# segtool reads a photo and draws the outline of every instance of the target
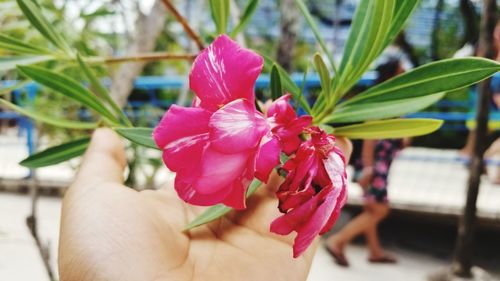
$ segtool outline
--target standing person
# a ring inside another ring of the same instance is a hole
[[[375,263],[395,263],[396,259],[385,252],[380,243],[377,231],[377,225],[389,214],[389,208],[387,196],[387,184],[388,174],[391,163],[398,151],[402,148],[405,141],[398,139],[393,139],[389,140],[364,140],[362,147],[361,158],[356,168],[357,181],[363,189],[365,194],[364,211],[347,224],[343,229],[328,238],[325,245],[327,250],[339,265],[344,266],[349,266],[348,261],[344,254],[345,247],[352,239],[361,234],[365,235],[369,252],[369,261]],[[391,58],[377,68],[378,76],[377,83],[380,83],[404,72],[399,59]]]

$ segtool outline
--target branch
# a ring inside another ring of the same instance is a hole
[[[115,63],[134,62],[154,61],[161,60],[194,60],[197,55],[195,54],[177,54],[169,53],[155,52],[153,53],[145,53],[133,55],[122,56],[103,58],[90,58],[87,62],[92,63],[103,62],[109,64]]]
[[[200,50],[204,49],[204,45],[199,35],[191,28],[186,20],[177,10],[170,1],[171,0],[162,0],[163,3],[166,7],[174,16],[177,20],[182,26],[184,30],[195,42],[199,50]]]

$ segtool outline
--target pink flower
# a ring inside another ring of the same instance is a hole
[[[287,155],[293,154],[298,148],[301,143],[300,135],[306,127],[308,127],[312,122],[312,117],[307,115],[299,117],[289,103],[291,96],[290,94],[286,94],[273,102],[267,111],[267,115],[272,128],[272,132],[279,138],[282,149]]]
[[[310,128],[311,138],[300,145],[295,157],[290,159],[283,167],[288,173],[284,182],[280,187],[277,193],[280,202],[279,209],[285,214],[273,221],[271,225],[271,231],[278,234],[287,235],[293,231],[297,232],[293,248],[295,258],[304,252],[313,241],[315,237],[328,231],[337,219],[346,200],[346,185],[347,179],[345,169],[346,165],[344,157],[339,148],[335,146],[335,138],[316,127]]]
[[[163,151],[163,159],[167,167],[176,173],[175,188],[180,197],[191,204],[207,206],[219,203],[238,209],[245,209],[245,194],[248,186],[255,176],[262,181],[267,181],[270,173],[279,162],[279,142],[271,133],[269,124],[261,113],[256,110],[254,103],[254,85],[263,65],[262,58],[250,50],[242,49],[227,36],[221,35],[195,59],[190,75],[190,86],[196,95],[192,108],[187,108],[174,105],[168,110],[154,131],[153,136],[156,143]]]

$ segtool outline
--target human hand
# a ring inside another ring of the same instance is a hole
[[[59,248],[59,268],[61,281],[110,280],[262,280],[305,280],[307,276],[315,250],[315,245],[297,259],[292,258],[293,237],[276,235],[269,231],[269,225],[279,214],[275,192],[281,182],[280,176],[273,175],[267,185],[261,186],[257,192],[248,199],[247,210],[229,215],[214,222],[186,232],[181,232],[185,225],[203,212],[206,208],[189,205],[180,200],[171,186],[161,190],[137,192],[123,185],[123,172],[126,162],[123,144],[117,135],[109,129],[100,129],[95,132],[76,179],[65,196],[63,202]],[[349,141],[341,138],[337,141],[348,158],[352,149]]]

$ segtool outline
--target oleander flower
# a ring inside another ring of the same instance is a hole
[[[340,149],[335,146],[335,137],[328,134],[316,127],[308,128],[312,138],[301,144],[295,156],[287,161],[282,168],[288,173],[277,193],[280,211],[285,214],[272,221],[271,231],[278,234],[287,235],[293,231],[297,232],[293,248],[295,258],[304,252],[313,241],[315,237],[328,231],[336,221],[346,200],[346,185],[347,181],[345,159]]]
[[[187,202],[196,205],[208,206],[220,203],[238,209],[245,209],[245,193],[254,176],[263,182],[267,180],[272,169],[279,164],[279,141],[272,133],[266,118],[255,109],[254,84],[263,67],[263,59],[252,51],[241,48],[227,36],[221,35],[195,59],[190,75],[190,87],[196,95],[193,105],[189,108],[173,105],[163,117],[153,133],[153,137],[156,143],[163,151],[163,160],[167,167],[176,173],[175,188],[179,196]]]
[[[295,111],[289,103],[291,96],[290,94],[286,94],[273,102],[267,111],[268,120],[271,124],[273,134],[277,136],[280,141],[280,144],[283,152],[290,156],[292,154],[297,150],[301,143],[300,135],[306,127],[312,124],[312,117],[308,115],[298,117]]]

